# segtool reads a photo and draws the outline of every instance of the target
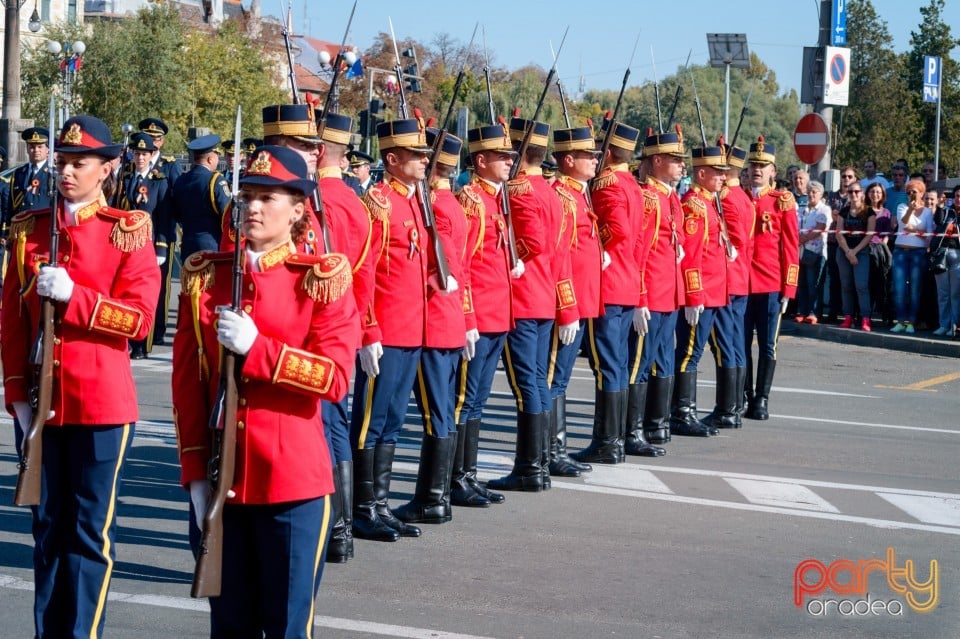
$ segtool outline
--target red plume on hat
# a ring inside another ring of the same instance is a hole
[[[650,137],[653,135],[653,131],[652,127],[648,127],[646,136],[649,137]]]
[[[420,130],[423,131],[425,127],[422,111],[418,108],[414,108],[414,116],[418,123]]]
[[[594,130],[594,126],[593,122],[591,118],[585,118],[586,123],[587,127],[589,127],[592,136]]]
[[[612,111],[608,110],[607,110],[604,116],[604,120],[610,120],[612,117]]]
[[[682,131],[681,126],[678,122],[675,126],[675,129],[679,139],[682,143],[683,139],[683,135]]]
[[[308,117],[312,122],[315,118],[315,111],[319,109],[320,102],[319,98],[315,96],[308,92],[305,97],[305,101],[308,107]]]
[[[515,107],[513,111],[513,117],[518,118],[520,115],[520,109],[519,107]]]
[[[721,147],[725,147],[726,145],[725,140],[725,136],[721,134],[718,139],[717,142],[717,146]]]
[[[436,119],[434,117],[430,117],[426,122],[426,127],[430,128],[431,127],[436,123]]]

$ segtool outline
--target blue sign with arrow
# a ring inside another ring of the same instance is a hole
[[[846,8],[847,0],[834,0],[833,5],[830,36],[831,46],[846,46],[847,42],[846,13]]]

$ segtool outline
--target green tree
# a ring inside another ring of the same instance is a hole
[[[942,61],[941,76],[942,80],[941,107],[942,112],[940,134],[940,162],[942,166],[951,167],[950,174],[955,174],[960,160],[960,122],[956,116],[960,111],[960,64],[951,57],[951,52],[960,45],[960,40],[953,35],[950,25],[943,20],[944,0],[931,0],[927,6],[920,8],[921,20],[916,31],[911,31],[911,49],[907,55],[905,68],[907,81],[920,119],[917,142],[924,161],[933,160],[936,113],[936,104],[922,102],[923,63],[925,56],[940,56]]]
[[[851,78],[849,106],[834,109],[835,167],[850,164],[859,167],[867,159],[874,159],[881,170],[892,165],[895,160],[902,157],[907,159],[911,166],[916,166],[922,156],[919,146],[917,116],[906,78],[905,57],[893,51],[893,41],[885,21],[880,18],[870,0],[850,0],[848,4],[848,33],[851,56]]]

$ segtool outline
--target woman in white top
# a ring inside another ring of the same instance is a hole
[[[824,234],[831,211],[829,205],[823,200],[824,190],[823,184],[817,181],[810,181],[807,186],[808,204],[800,214],[799,235],[801,250],[801,268],[797,295],[798,299],[796,321],[817,324],[821,303],[821,291],[826,252]]]
[[[896,322],[891,331],[896,333],[903,332],[913,334],[920,301],[923,275],[927,267],[927,249],[930,239],[917,233],[929,234],[934,231],[935,225],[932,210],[923,206],[923,198],[926,189],[922,180],[912,179],[906,187],[909,202],[898,206],[897,214],[899,229],[894,248],[892,277]]]

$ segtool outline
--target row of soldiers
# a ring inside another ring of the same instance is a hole
[[[771,189],[775,149],[761,138],[746,151],[723,143],[687,150],[681,129],[645,136],[637,175],[629,172],[641,132],[622,123],[606,121],[598,134],[590,126],[555,130],[551,136],[557,174],[549,183],[542,172],[551,142],[549,125],[519,117],[469,130],[466,142],[472,168],[472,179],[455,195],[451,187],[464,142],[444,132],[441,147],[434,148],[440,132],[418,117],[382,123],[377,130],[384,177],[360,198],[343,180],[353,122],[348,116],[315,112],[310,105],[276,105],[263,108],[264,143],[297,150],[318,182],[317,196],[307,202],[313,227],[295,249],[308,255],[336,251],[348,257],[353,273],[353,296],[363,322],[351,411],[347,401],[322,403],[323,422],[335,469],[334,526],[326,560],[340,563],[354,556],[353,537],[385,541],[422,535],[418,524],[450,521],[453,506],[485,507],[506,501],[502,491],[549,490],[551,476],[578,477],[596,463],[619,464],[627,455],[662,456],[673,435],[707,437],[742,424],[742,416],[766,420],[781,313],[796,289],[798,267],[796,210],[791,194]],[[501,361],[517,403],[515,464],[509,475],[483,484],[476,476],[484,407]],[[183,219],[183,257],[199,250],[226,249],[236,241],[224,214],[230,194],[225,180],[204,174],[191,189],[176,188],[194,206],[190,219]],[[411,392],[422,414],[424,431],[414,498],[396,509],[388,505],[393,462]],[[566,391],[577,356],[584,352],[597,381],[592,441],[585,450],[567,453]],[[715,410],[702,421],[697,412],[697,365],[708,343],[717,361],[717,394]],[[190,143],[195,172],[219,141],[212,136]],[[691,158],[694,186],[680,199],[675,190],[687,158]],[[751,186],[740,186],[739,171],[748,161]],[[755,332],[760,347],[755,374],[750,347]],[[611,137],[605,157],[598,157],[598,137]]]

